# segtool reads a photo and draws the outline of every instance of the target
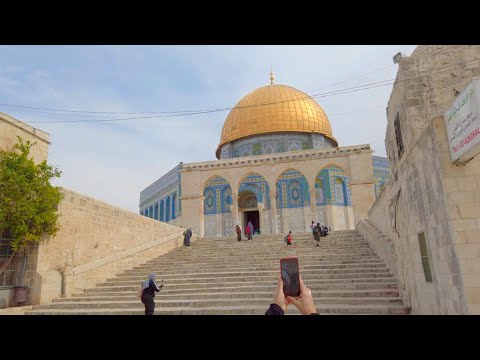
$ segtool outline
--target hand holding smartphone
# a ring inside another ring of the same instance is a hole
[[[300,282],[299,278],[300,276],[299,271],[298,258],[294,257],[289,257],[285,258],[280,258],[280,266],[281,274],[283,285],[283,290],[285,297],[289,296],[294,297],[300,296]]]

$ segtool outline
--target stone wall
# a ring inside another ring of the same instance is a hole
[[[480,314],[480,160],[478,156],[463,166],[451,165],[443,115],[453,102],[456,95],[464,89],[474,76],[480,75],[480,46],[419,46],[411,56],[400,60],[399,69],[387,110],[387,120],[386,147],[390,162],[390,177],[383,191],[369,212],[368,218],[372,225],[393,241],[395,252],[395,270],[404,288],[403,295],[407,302],[411,302],[413,313],[426,314]],[[432,282],[427,281],[421,259],[419,235],[424,232],[432,275]],[[397,137],[395,119],[399,125],[404,149],[402,154]]]
[[[59,207],[61,229],[55,238],[47,238],[37,247],[29,248],[29,262],[27,266],[26,285],[30,287],[30,303],[37,304],[49,303],[52,299],[64,296],[68,297],[73,293],[91,287],[125,270],[140,264],[182,245],[183,241],[183,229],[130,212],[67,189],[63,189],[64,198]]]
[[[443,183],[447,201],[447,211],[449,222],[449,227],[455,247],[458,260],[453,260],[449,257],[453,252],[447,250],[442,254],[443,258],[440,268],[448,270],[453,264],[461,270],[465,296],[470,314],[480,314],[480,154],[463,166],[450,165],[448,143],[442,143],[441,154],[441,160],[445,169]]]
[[[50,142],[50,138],[49,134],[22,122],[6,114],[0,112],[0,150],[10,151],[17,142],[17,136],[20,136],[23,140],[27,140],[38,143],[31,149],[31,154],[35,162],[38,163],[48,158],[48,150]]]

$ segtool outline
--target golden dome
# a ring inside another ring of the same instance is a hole
[[[290,132],[319,133],[332,140],[338,147],[338,142],[333,136],[330,123],[325,113],[318,103],[305,93],[290,86],[274,84],[258,88],[245,96],[236,104],[227,117],[223,126],[220,143],[216,151],[218,159],[221,147],[226,143],[248,136],[278,132]]]

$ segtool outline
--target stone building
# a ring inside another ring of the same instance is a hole
[[[333,230],[354,229],[356,219],[365,218],[368,210],[388,177],[388,162],[386,158],[373,157],[369,145],[339,147],[327,116],[319,104],[304,92],[289,86],[274,84],[271,75],[271,84],[257,89],[243,97],[230,112],[225,121],[216,154],[218,160],[199,163],[180,164],[140,193],[140,214],[158,220],[185,227],[190,227],[202,236],[211,237],[233,235],[236,222],[244,228],[250,220],[258,233],[267,234],[294,231],[307,231],[312,221],[319,222]]]
[[[443,46],[420,46],[409,56],[400,59],[398,72],[388,104],[386,115],[388,123],[385,141],[390,167],[390,175],[387,183],[369,213],[368,221],[356,227],[367,237],[378,240],[372,242],[376,251],[389,261],[390,267],[396,271],[402,284],[404,301],[411,304],[413,313],[426,314],[480,314],[480,154],[461,163],[452,163],[444,115],[475,76],[480,76],[480,46]],[[375,235],[373,228],[380,232]]]

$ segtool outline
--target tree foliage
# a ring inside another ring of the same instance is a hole
[[[39,243],[43,234],[55,235],[59,229],[58,218],[58,206],[63,196],[59,187],[55,187],[50,184],[51,179],[60,177],[61,173],[55,166],[48,165],[46,161],[36,164],[32,157],[29,157],[30,150],[37,142],[24,141],[17,136],[18,142],[11,151],[0,150],[0,230],[9,232],[12,239],[11,246],[14,253],[25,248],[29,243]]]

